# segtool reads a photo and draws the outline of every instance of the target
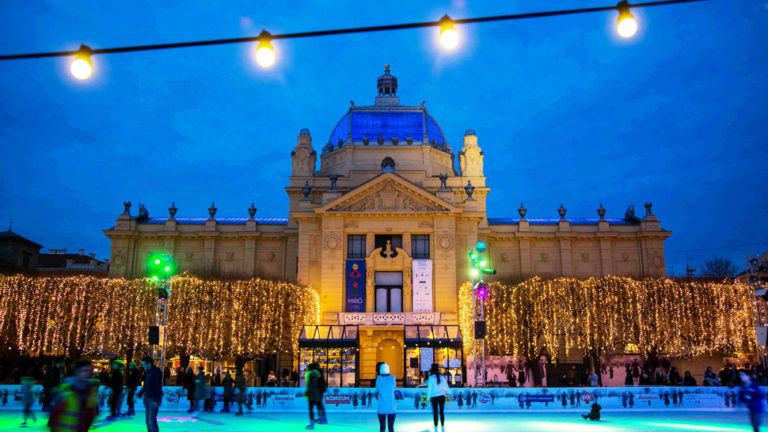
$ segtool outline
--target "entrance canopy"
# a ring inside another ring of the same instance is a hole
[[[404,329],[405,335],[405,345],[408,347],[443,347],[459,349],[462,348],[462,334],[459,325],[406,325]]]
[[[357,348],[359,344],[358,337],[358,326],[354,325],[309,325],[303,327],[299,339],[299,348],[349,348],[347,347]]]

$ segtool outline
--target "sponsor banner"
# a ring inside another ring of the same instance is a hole
[[[413,308],[413,312],[418,313],[426,313],[433,312],[432,287],[432,261],[428,259],[414,259],[412,265]]]
[[[346,260],[346,299],[345,312],[365,312],[366,286],[366,264],[365,260]]]
[[[507,412],[531,410],[559,412],[567,411],[586,412],[592,403],[597,402],[606,410],[668,410],[705,409],[712,410],[733,409],[737,408],[738,388],[730,389],[726,387],[648,387],[630,386],[626,387],[576,388],[514,388],[506,387],[484,388],[452,388],[446,404],[446,411],[474,410]],[[252,387],[247,389],[245,396],[245,407],[251,411],[280,411],[305,412],[306,406],[305,389],[297,387],[258,388]],[[335,412],[363,411],[375,413],[377,406],[376,394],[373,388],[329,388],[323,399],[329,414]],[[429,411],[431,407],[424,388],[397,388],[396,393],[397,412]],[[188,405],[185,389],[176,386],[163,388],[164,397],[160,412],[186,411]],[[22,411],[21,385],[0,385],[0,410]],[[112,390],[102,385],[99,389],[99,406],[106,411]],[[216,411],[223,407],[223,387],[215,387],[212,395]],[[33,387],[34,404],[33,409],[41,409],[43,390],[39,385]],[[143,404],[137,401],[136,410],[143,410]],[[127,392],[123,392],[123,398],[127,398]]]

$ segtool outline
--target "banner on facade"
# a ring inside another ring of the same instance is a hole
[[[366,286],[366,271],[365,260],[347,260],[346,265],[346,301],[345,312],[365,312]]]
[[[432,287],[432,260],[426,259],[414,259],[412,266],[413,306],[413,312],[420,313],[426,313],[433,312]]]

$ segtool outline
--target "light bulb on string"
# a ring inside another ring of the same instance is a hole
[[[258,38],[258,43],[256,49],[256,60],[259,66],[263,68],[269,68],[273,66],[276,60],[276,54],[271,43],[271,37],[270,33],[263,29]]]
[[[92,52],[91,48],[85,45],[81,45],[78,51],[75,55],[75,58],[70,65],[70,72],[77,80],[85,80],[91,77],[93,71],[93,67],[91,57]]]
[[[453,50],[458,46],[460,38],[458,33],[452,21],[448,15],[444,15],[440,21],[440,27],[439,40],[442,47],[447,50]]]
[[[619,16],[617,20],[617,33],[623,38],[627,39],[633,37],[637,33],[638,27],[638,23],[634,16],[630,11],[630,4],[625,0],[623,0],[618,3],[617,8],[619,11]]]

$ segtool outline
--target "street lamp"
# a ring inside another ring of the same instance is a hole
[[[484,313],[484,301],[489,297],[489,287],[482,279],[482,275],[493,275],[497,272],[488,266],[488,261],[484,255],[487,249],[487,244],[483,241],[478,241],[474,249],[468,252],[472,290],[472,308],[474,327],[475,331],[474,334],[475,344],[473,344],[474,349],[473,374],[475,385],[478,386],[477,361],[478,363],[477,342],[479,340],[482,347],[482,363],[481,371],[483,387],[485,384],[485,351],[486,323]]]
[[[623,0],[618,3],[617,8],[619,12],[619,16],[617,22],[617,33],[623,38],[627,39],[633,37],[637,32],[638,28],[638,24],[634,16],[630,11],[630,4],[625,0]]]

